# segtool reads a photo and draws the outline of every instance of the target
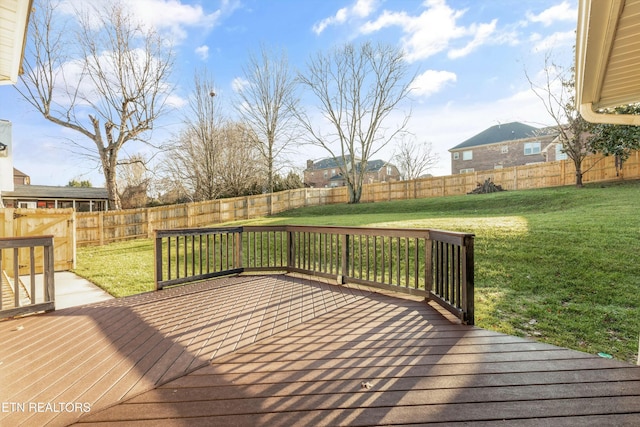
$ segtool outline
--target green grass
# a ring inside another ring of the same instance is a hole
[[[588,186],[582,190],[570,187],[400,201],[353,205],[338,205],[304,208],[244,223],[438,228],[475,233],[476,324],[481,327],[592,353],[605,352],[621,360],[635,362],[640,328],[640,181]],[[153,289],[152,241],[144,240],[110,245],[99,248],[79,248],[77,272],[95,282],[114,295],[119,296]]]

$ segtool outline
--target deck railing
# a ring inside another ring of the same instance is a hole
[[[55,309],[54,258],[53,236],[38,236],[36,237],[22,237],[0,238],[0,281],[2,288],[0,295],[0,318],[6,318],[34,312],[51,311]],[[36,271],[43,271],[42,275],[36,275]]]
[[[422,295],[437,302],[466,323],[474,324],[474,234],[425,229],[405,229],[338,227],[284,226],[246,226],[179,230],[160,230],[156,231],[155,256],[156,289],[223,275],[254,271],[277,271],[296,272],[334,279],[341,283],[358,283],[416,295]]]

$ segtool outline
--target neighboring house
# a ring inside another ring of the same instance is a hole
[[[15,185],[13,191],[4,191],[1,196],[6,208],[72,208],[79,212],[105,211],[108,210],[108,196],[105,188],[80,187],[68,187],[33,185]]]
[[[537,128],[517,122],[493,126],[450,149],[452,174],[455,174],[502,168],[563,159],[566,155],[561,152],[561,146],[556,143],[557,132],[554,127],[544,128]]]
[[[13,178],[14,186],[17,185],[30,185],[30,177],[26,174],[20,171],[15,168],[13,168]]]
[[[104,211],[108,210],[108,195],[105,188],[84,188],[53,186],[31,185],[31,181],[29,176],[13,167],[12,150],[12,129],[11,122],[4,120],[0,120],[0,142],[5,148],[0,151],[0,207],[15,208],[72,208],[79,212]]]
[[[326,158],[315,162],[312,160],[307,160],[307,167],[304,173],[304,183],[306,187],[318,188],[331,187],[340,187],[346,185],[346,181],[341,173],[340,168],[343,163],[342,159]],[[400,174],[396,166],[382,160],[372,160],[367,163],[364,180],[365,184],[380,182],[398,181],[400,178]],[[349,162],[350,156],[345,159]],[[360,167],[360,162],[356,167]]]

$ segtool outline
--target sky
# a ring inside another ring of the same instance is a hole
[[[311,56],[348,43],[383,42],[401,48],[415,78],[409,99],[391,120],[410,113],[408,130],[417,142],[430,142],[439,160],[430,173],[437,176],[451,174],[450,148],[494,125],[517,121],[537,127],[552,125],[553,121],[531,89],[525,73],[534,81],[542,82],[545,57],[565,67],[572,66],[577,16],[577,0],[191,0],[133,0],[128,3],[138,19],[158,29],[173,45],[176,57],[172,81],[176,85],[172,97],[173,113],[156,126],[151,138],[156,145],[164,145],[178,132],[196,70],[206,69],[214,78],[217,93],[225,111],[233,112],[234,93],[250,54],[258,53],[261,45],[276,50],[284,50],[293,69],[304,73]],[[12,121],[14,167],[29,175],[33,185],[65,185],[72,179],[91,181],[94,187],[105,185],[97,163],[82,155],[71,141],[90,148],[92,143],[81,136],[46,121],[10,86],[0,86],[0,119]],[[301,146],[293,149],[290,160],[298,170],[304,169],[307,159],[317,160],[329,156],[323,149]],[[141,153],[150,156],[149,147],[131,144],[122,155]],[[375,157],[390,161],[395,147],[391,143]],[[71,11],[73,4],[91,0],[62,0]],[[302,95],[303,105],[313,106],[314,98]]]

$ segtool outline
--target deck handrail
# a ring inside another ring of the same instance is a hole
[[[0,319],[12,317],[34,312],[51,311],[55,309],[54,256],[54,236],[49,235],[45,236],[15,237],[6,237],[0,238],[0,282],[4,291],[11,289],[11,299],[7,301],[4,294],[0,291]],[[29,286],[23,286],[21,276],[21,270],[28,270]],[[43,278],[40,291],[38,288],[36,278],[36,270],[43,270]],[[42,248],[42,252],[37,248]]]
[[[251,226],[161,230],[155,231],[155,281],[157,289],[214,277],[245,272],[276,271],[294,272],[334,279],[340,284],[357,283],[417,295],[433,300],[468,324],[474,324],[474,234],[429,229],[284,225],[280,226]]]

